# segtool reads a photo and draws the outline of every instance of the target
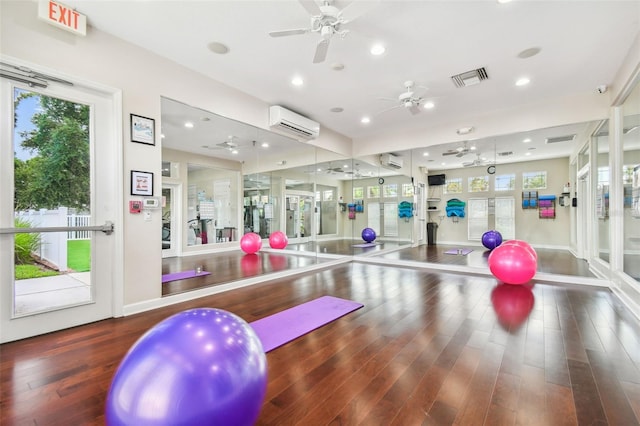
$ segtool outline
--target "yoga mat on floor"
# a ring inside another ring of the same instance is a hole
[[[162,283],[191,278],[208,275],[211,272],[203,271],[197,274],[195,270],[190,270],[186,271],[179,272],[162,275]]]
[[[473,251],[472,249],[451,249],[444,252],[446,254],[453,254],[457,255],[458,254],[462,255],[466,255]],[[462,250],[461,251],[459,254],[458,250]]]
[[[344,299],[328,296],[324,296],[250,323],[261,341],[265,353],[285,344],[324,325],[364,306],[363,304]]]
[[[378,243],[365,243],[353,245],[353,247],[361,248],[370,247],[376,246],[377,244]]]

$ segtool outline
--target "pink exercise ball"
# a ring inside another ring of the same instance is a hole
[[[520,245],[508,244],[502,244],[494,249],[488,257],[488,265],[492,274],[501,281],[507,284],[521,285],[528,282],[532,279],[536,272],[537,266],[537,261],[533,254],[525,247]]]
[[[288,239],[286,235],[281,231],[276,231],[269,236],[269,243],[271,248],[278,249],[283,249],[287,246],[288,242]]]
[[[529,251],[534,257],[537,261],[537,253],[530,244],[522,240],[518,240],[514,239],[515,240],[509,240],[502,243],[504,245],[515,245],[523,247]]]
[[[261,249],[262,245],[262,239],[258,234],[254,233],[246,233],[241,239],[240,244],[241,250],[248,254],[252,254],[255,253]]]

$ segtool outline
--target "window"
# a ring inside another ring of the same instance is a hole
[[[399,196],[398,195],[398,185],[396,184],[385,184],[387,185],[383,185],[383,193],[385,198],[390,198]]]
[[[523,180],[523,190],[532,189],[547,189],[547,175],[546,171],[538,171],[536,172],[525,172],[522,174]]]
[[[609,183],[610,176],[609,175],[609,168],[608,166],[604,166],[602,167],[598,167],[597,174],[597,183],[601,185],[608,185]]]
[[[445,183],[444,190],[444,194],[455,194],[462,193],[462,178],[454,178],[450,179],[447,179]]]
[[[368,186],[367,189],[367,197],[370,198],[379,198],[380,196],[380,187],[376,185],[377,186]]]
[[[402,196],[405,197],[412,197],[414,194],[414,186],[411,184],[402,184]]]
[[[360,200],[364,198],[364,196],[363,187],[354,187],[353,190],[353,199],[358,200]]]
[[[515,174],[507,174],[503,175],[495,175],[495,191],[511,191],[515,190]]]
[[[334,191],[332,190],[325,190],[323,193],[323,201],[332,201],[334,198]]]
[[[469,192],[487,192],[489,189],[489,176],[481,176],[479,177],[469,177],[468,180]]]

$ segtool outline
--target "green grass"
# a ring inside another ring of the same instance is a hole
[[[77,272],[86,272],[91,270],[91,251],[90,240],[69,240],[67,243],[67,267]]]
[[[19,280],[31,278],[37,278],[58,275],[58,272],[50,270],[45,270],[41,269],[38,265],[32,264],[19,264],[15,266],[15,279]]]

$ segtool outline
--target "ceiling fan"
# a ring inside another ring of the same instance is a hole
[[[317,44],[313,60],[313,63],[322,63],[326,58],[330,41],[333,36],[337,34],[343,39],[350,30],[342,29],[342,26],[347,24],[366,12],[371,8],[373,2],[369,2],[353,1],[347,6],[341,10],[332,5],[332,0],[324,0],[322,5],[318,5],[314,0],[299,0],[300,4],[311,14],[310,27],[269,32],[270,37],[278,37],[303,34],[308,33],[317,33],[322,37]]]
[[[484,159],[481,158],[481,153],[477,153],[476,152],[477,158],[472,161],[468,162],[464,162],[461,164],[465,167],[471,167],[482,166],[492,164],[494,162]]]
[[[226,140],[220,143],[213,145],[204,145],[203,147],[211,150],[224,149],[228,151],[233,154],[238,154],[238,149],[240,147],[237,141],[238,137],[231,135]],[[255,140],[254,143],[255,146]]]
[[[410,81],[405,81],[404,85],[406,89],[406,91],[400,94],[397,99],[389,98],[378,98],[384,100],[388,100],[400,103],[399,104],[381,112],[385,112],[394,109],[403,107],[409,111],[413,116],[421,111],[420,107],[424,105],[426,101],[424,97],[417,95],[414,91],[415,82],[408,80]]]
[[[464,146],[460,146],[455,149],[450,149],[442,154],[444,156],[454,155],[459,158],[467,154],[471,151],[475,149],[475,147],[469,147],[467,142],[464,142]]]

